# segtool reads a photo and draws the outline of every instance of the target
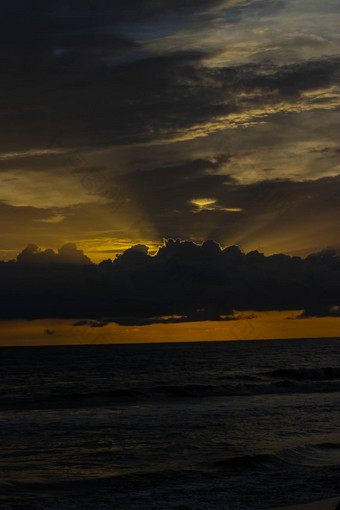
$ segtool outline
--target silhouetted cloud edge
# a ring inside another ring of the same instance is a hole
[[[340,292],[340,258],[332,248],[308,256],[304,259],[281,254],[267,256],[255,250],[247,253],[242,252],[236,245],[223,248],[214,241],[207,241],[202,244],[171,239],[166,241],[155,256],[148,255],[148,246],[138,245],[130,248],[114,259],[95,264],[71,243],[64,246],[57,253],[52,250],[40,250],[34,245],[28,245],[14,261],[0,263],[0,319],[21,319],[62,318],[75,320],[75,326],[103,327],[110,322],[127,325],[136,325],[201,321],[221,321],[236,320],[240,318],[237,312],[287,310],[303,310],[301,318],[315,316],[339,316]]]

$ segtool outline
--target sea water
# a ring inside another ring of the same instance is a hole
[[[25,347],[0,348],[0,509],[40,509],[81,508],[141,510],[182,509],[202,510],[223,509],[264,509],[291,503],[304,502],[340,495],[340,339],[282,340],[157,344]]]

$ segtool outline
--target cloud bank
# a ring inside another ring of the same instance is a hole
[[[147,246],[138,245],[128,249],[114,260],[107,260],[95,265],[74,244],[65,245],[56,253],[52,250],[41,251],[34,245],[30,245],[21,252],[15,261],[0,262],[0,276],[2,284],[0,290],[0,319],[74,318],[76,326],[101,327],[110,322],[121,324],[136,324],[212,320],[236,320],[238,315],[234,311],[304,310],[301,317],[314,316],[340,316],[340,258],[332,248],[310,255],[304,259],[280,254],[267,256],[257,251],[244,253],[235,245],[223,249],[215,241],[208,241],[200,245],[188,241],[168,240],[155,256],[149,256]]]

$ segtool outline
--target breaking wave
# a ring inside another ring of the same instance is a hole
[[[335,369],[320,369],[316,370],[308,369],[283,369],[265,373],[265,378],[262,377],[261,382],[251,382],[235,380],[226,384],[209,385],[200,384],[161,385],[152,387],[132,388],[120,388],[94,392],[54,394],[38,398],[0,398],[0,409],[33,409],[99,407],[129,404],[140,401],[149,400],[163,401],[167,399],[204,398],[239,396],[247,396],[281,394],[314,393],[328,393],[340,391],[340,380],[335,379]],[[276,380],[268,380],[269,377]]]
[[[321,443],[323,444],[306,445],[279,451],[273,454],[263,454],[247,455],[223,459],[216,462],[214,467],[228,472],[234,472],[248,470],[261,469],[265,470],[291,468],[291,466],[314,467],[327,467],[340,465],[340,443]]]
[[[290,368],[278,369],[270,371],[263,373],[263,375],[275,378],[282,378],[300,381],[316,381],[333,380],[340,379],[340,367],[326,367],[324,368]]]

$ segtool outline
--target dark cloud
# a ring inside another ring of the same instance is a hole
[[[304,92],[322,87],[326,87],[333,83],[337,80],[337,73],[339,69],[339,59],[324,59],[324,60],[304,62],[274,68],[271,72],[261,73],[261,65],[257,70],[258,75],[249,79],[249,85],[247,82],[245,85],[249,92],[254,88],[259,87],[263,92],[268,91],[276,91],[282,98],[299,95]]]
[[[91,328],[99,328],[104,327],[109,323],[105,321],[87,320],[81,320],[76,322],[72,325],[75,327],[78,327],[87,326]]]
[[[34,244],[29,244],[17,257],[17,264],[26,266],[37,265],[86,265],[91,264],[91,260],[85,255],[82,250],[78,250],[74,243],[67,243],[60,248],[57,253],[51,249],[42,250],[38,248],[38,246]]]
[[[46,329],[44,332],[46,336],[53,336],[55,335],[55,331],[54,330]]]
[[[207,67],[204,63],[205,53],[188,50],[172,53],[157,54],[143,48],[143,40],[161,35],[180,29],[180,21],[220,4],[216,1],[186,2],[173,1],[143,2],[132,1],[126,2],[59,2],[48,7],[44,3],[17,1],[3,6],[0,26],[1,42],[0,59],[6,71],[2,78],[0,104],[2,123],[2,151],[39,147],[52,148],[56,146],[81,147],[96,147],[154,140],[174,136],[181,131],[232,113],[247,112],[250,106],[276,104],[287,98],[297,98],[303,92],[335,83],[339,61],[335,58],[278,67],[274,64],[244,65],[229,67]],[[260,9],[263,2],[255,2],[254,7]],[[242,91],[247,97],[240,98]]]
[[[232,311],[297,310],[305,310],[305,314],[333,315],[340,303],[340,257],[330,250],[315,254],[304,259],[280,254],[267,257],[256,250],[245,254],[236,245],[223,249],[215,242],[209,240],[200,246],[193,243],[168,240],[155,256],[149,256],[147,248],[140,245],[127,250],[113,261],[109,260],[96,265],[60,264],[55,257],[53,265],[44,263],[43,256],[50,257],[50,251],[40,252],[31,246],[20,254],[16,262],[0,263],[0,272],[2,284],[0,291],[1,306],[0,315],[1,319],[77,318],[76,326],[102,327],[111,321],[123,324],[139,324],[207,320],[230,320],[235,318]],[[23,259],[28,252],[31,257],[23,263]]]

